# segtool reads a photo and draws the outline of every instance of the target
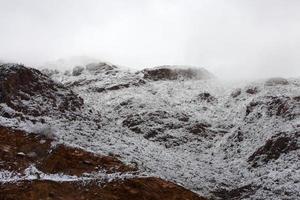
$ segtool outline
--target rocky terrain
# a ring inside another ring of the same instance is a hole
[[[0,149],[0,199],[6,200],[11,199],[98,199],[113,200],[142,199],[171,199],[183,199],[198,200],[205,199],[180,186],[168,181],[163,180],[157,177],[150,177],[138,170],[138,165],[126,165],[119,160],[117,155],[103,155],[80,148],[65,144],[59,137],[59,133],[49,127],[49,121],[56,120],[66,124],[72,121],[83,121],[88,120],[97,125],[99,114],[88,109],[87,112],[94,117],[90,117],[82,111],[85,109],[83,99],[61,84],[53,82],[49,77],[34,69],[15,64],[4,64],[0,66],[1,104]]]
[[[142,193],[146,199],[193,199],[201,198],[180,187],[160,179],[174,182],[208,199],[300,199],[300,193],[300,79],[290,79],[276,78],[251,82],[227,82],[219,80],[203,68],[189,68],[182,66],[163,66],[135,72],[106,63],[92,63],[85,66],[78,66],[69,72],[61,72],[50,70],[42,70],[43,74],[36,70],[17,65],[2,64],[0,68],[1,88],[1,110],[0,125],[34,134],[39,137],[44,137],[52,141],[49,148],[46,139],[42,146],[52,149],[50,155],[45,156],[44,149],[32,154],[38,156],[32,164],[31,149],[36,147],[29,147],[6,158],[6,153],[1,154],[2,161],[0,175],[2,184],[0,189],[9,191],[14,194],[22,188],[28,188],[27,192],[31,191],[32,198],[47,198],[43,196],[33,196],[48,194],[67,199],[72,197],[62,193],[59,189],[61,184],[68,191],[75,191],[84,198],[94,198],[92,194],[99,194],[104,199],[109,199],[107,195],[134,193],[130,199],[134,199]],[[76,181],[84,182],[85,187],[65,181],[62,183],[47,176],[56,177],[62,172],[61,178],[67,180],[79,177]],[[114,178],[105,186],[97,187],[98,180],[109,179],[111,172]],[[76,153],[79,149],[85,152],[81,158],[76,157]],[[29,182],[32,176],[37,177],[34,182]],[[55,160],[61,160],[59,165],[55,165]],[[123,199],[113,195],[111,199]],[[3,197],[9,199],[15,199],[9,196]],[[18,167],[13,167],[16,161]],[[78,194],[69,192],[68,195]]]

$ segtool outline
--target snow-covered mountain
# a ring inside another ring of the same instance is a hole
[[[135,72],[129,71],[107,63],[95,63],[86,66],[74,68],[73,72],[67,73],[60,72],[48,73],[55,83],[73,91],[71,99],[77,102],[84,101],[75,109],[64,111],[57,110],[60,114],[48,113],[38,116],[40,121],[33,121],[37,117],[27,110],[27,105],[40,104],[41,111],[50,104],[42,105],[39,100],[41,93],[31,95],[26,99],[22,99],[23,92],[17,102],[25,109],[15,109],[3,100],[0,121],[1,125],[13,127],[39,133],[46,128],[61,142],[70,146],[79,147],[96,153],[108,155],[119,155],[121,160],[128,164],[136,165],[146,175],[155,176],[175,182],[209,199],[300,199],[300,193],[300,93],[300,79],[283,79],[279,78],[243,83],[232,83],[219,80],[204,69],[178,66],[164,66]],[[60,97],[63,90],[53,88],[54,102],[64,102]],[[23,117],[9,117],[3,114],[7,111],[20,113]]]

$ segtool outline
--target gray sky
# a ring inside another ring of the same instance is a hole
[[[0,0],[0,60],[16,61],[31,65],[68,57],[85,55],[129,67],[140,68],[166,64],[193,65],[207,68],[219,77],[228,78],[257,78],[275,76],[300,76],[300,0],[294,0]]]

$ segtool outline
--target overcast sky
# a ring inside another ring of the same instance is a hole
[[[0,0],[0,60],[17,61],[30,65],[43,63],[61,58],[85,55],[128,67],[141,68],[167,64],[191,65],[207,68],[219,77],[236,78],[257,78],[275,76],[300,76],[300,0],[295,0]]]

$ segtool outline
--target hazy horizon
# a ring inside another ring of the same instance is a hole
[[[110,62],[115,64],[138,69],[163,65],[189,65],[203,67],[219,77],[234,79],[249,78],[260,78],[276,76],[289,77],[300,77],[300,1],[294,0],[201,0],[130,0],[126,1],[116,0],[46,0],[42,1],[34,0],[0,0],[0,42],[1,46],[0,55],[0,60],[12,62],[21,62],[27,65],[43,65],[61,58],[66,59],[76,56],[86,56],[91,58]]]

